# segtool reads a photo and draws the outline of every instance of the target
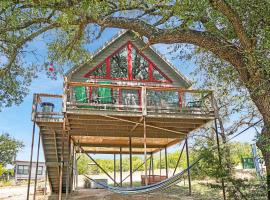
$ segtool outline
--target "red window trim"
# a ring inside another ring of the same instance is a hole
[[[128,69],[128,80],[132,80],[133,79],[132,74],[132,57],[131,53],[132,45],[129,41],[128,43],[127,46],[127,55]]]
[[[85,78],[89,78],[90,77],[92,72],[93,72],[99,67],[105,63],[106,63],[106,76],[96,76],[95,79],[101,79],[120,80],[136,81],[143,82],[148,82],[167,83],[172,83],[173,81],[160,70],[152,61],[141,52],[140,51],[131,41],[129,41],[127,42],[116,50],[115,52],[110,55],[103,61],[84,75]],[[110,58],[116,54],[124,48],[126,47],[128,52],[127,58],[128,70],[128,77],[126,78],[112,78],[110,72]],[[148,79],[146,80],[142,80],[134,79],[132,76],[132,55],[131,53],[132,47],[145,59],[147,60],[149,64],[148,75]],[[153,74],[153,70],[155,69],[167,80],[163,81],[154,79]]]

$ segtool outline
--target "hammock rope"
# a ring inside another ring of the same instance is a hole
[[[116,193],[126,195],[141,194],[153,192],[159,190],[163,190],[175,185],[181,181],[181,177],[189,170],[193,168],[198,162],[204,158],[205,157],[201,156],[191,163],[189,167],[186,168],[180,172],[160,182],[145,186],[143,186],[128,188],[117,187],[106,185],[95,180],[84,174],[82,175],[84,176],[91,181],[92,181],[103,188],[114,193]],[[263,121],[261,120],[260,120],[255,123],[251,125],[236,135],[226,141],[222,144],[219,146],[223,146],[230,141],[236,137],[240,135],[252,127],[253,127]],[[216,150],[218,146],[216,145],[209,148],[210,151]],[[80,147],[83,151],[85,153],[82,147]],[[74,170],[72,166],[70,167]]]

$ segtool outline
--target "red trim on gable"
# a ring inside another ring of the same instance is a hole
[[[149,80],[152,81],[153,81],[153,66],[152,62],[149,62]]]
[[[120,47],[113,53],[106,58],[105,61],[103,61],[83,76],[86,78],[87,78],[91,77],[91,73],[92,73],[99,67],[103,64],[106,63],[106,76],[102,77],[94,77],[97,79],[101,79],[120,80],[139,81],[140,82],[149,82],[168,83],[172,83],[173,81],[158,68],[151,60],[147,57],[130,41],[129,41]],[[110,72],[110,58],[116,54],[124,48],[126,47],[128,52],[127,58],[128,72],[128,77],[126,78],[112,78]],[[139,80],[133,79],[132,74],[132,56],[131,49],[133,48],[149,63],[148,74],[148,80]],[[167,81],[162,81],[154,79],[153,74],[153,70],[156,69],[166,80]]]
[[[110,57],[106,58],[106,76],[109,80],[111,78],[110,69],[110,58],[108,58]]]
[[[172,80],[165,75],[159,68],[154,65],[153,64],[153,68],[157,70],[167,81],[161,81],[154,79],[154,78],[153,76],[153,81],[156,82],[156,81],[163,82],[168,82],[168,80],[171,84],[172,82]]]
[[[128,42],[127,47],[127,60],[128,64],[127,62],[128,66],[128,80],[132,80],[133,79],[132,74],[132,57],[131,53],[132,45],[130,42]]]

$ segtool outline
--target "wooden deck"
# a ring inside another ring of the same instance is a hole
[[[199,128],[214,119],[214,112],[212,108],[212,92],[204,90],[186,90],[182,88],[149,87],[99,84],[91,83],[66,83],[65,95],[38,94],[38,104],[44,102],[43,98],[50,98],[45,101],[54,102],[56,98],[59,102],[60,107],[52,112],[42,112],[41,107],[37,105],[36,115],[36,120],[42,131],[50,131],[48,130],[62,131],[64,126],[65,131],[69,133],[75,144],[84,148],[86,152],[97,154],[102,153],[106,154],[111,153],[120,153],[120,147],[122,147],[122,154],[129,153],[129,140],[132,139],[131,144],[133,154],[140,154],[144,152],[143,127],[143,117],[146,121],[147,137],[146,145],[148,153],[152,153],[169,146],[176,144],[185,138],[187,134]],[[127,105],[122,102],[115,102],[111,104],[91,101],[89,96],[87,101],[77,103],[75,97],[73,88],[79,86],[89,88],[109,88],[115,91],[134,90],[139,91],[140,97],[139,104],[135,105]],[[166,103],[153,106],[150,101],[148,91],[171,92],[177,93],[176,101],[173,105]],[[198,96],[203,96],[205,102],[199,106],[189,106],[190,102],[194,102],[198,101]],[[189,99],[185,98],[189,95]]]

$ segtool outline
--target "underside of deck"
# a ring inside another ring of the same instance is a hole
[[[143,116],[130,116],[93,115],[79,114],[71,112],[73,113],[66,113],[66,129],[69,133],[75,145],[82,147],[87,153],[100,154],[119,154],[121,149],[121,154],[130,154],[129,147],[131,144],[132,150],[132,154],[144,154],[144,137]],[[170,118],[167,116],[160,117],[162,116],[145,116],[146,124],[146,143],[147,153],[154,153],[160,150],[180,142],[185,139],[187,134],[201,127],[213,119],[211,116],[175,116]],[[40,118],[42,119],[38,120],[37,121],[41,131],[44,135],[53,130],[58,132],[63,130],[63,120],[56,119],[58,120]]]

